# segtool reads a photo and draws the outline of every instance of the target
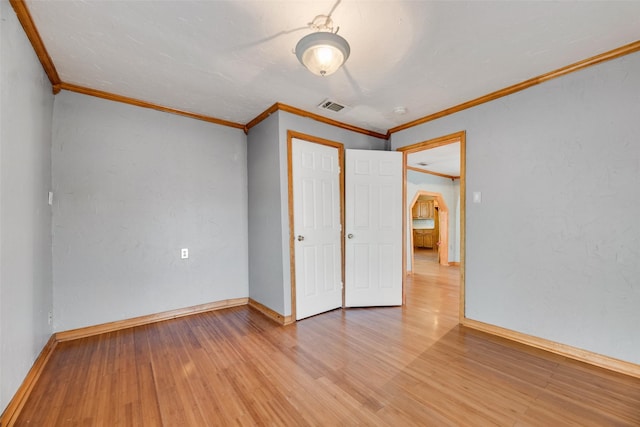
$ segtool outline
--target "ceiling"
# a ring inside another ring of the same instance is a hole
[[[276,101],[351,125],[382,133],[389,129],[640,39],[640,1],[495,1],[341,1],[242,1],[76,1],[26,0],[29,11],[62,81],[185,111],[246,125]],[[299,39],[310,32],[306,25],[318,14],[328,14],[335,7],[332,17],[341,34],[351,44],[351,55],[344,67],[332,76],[318,77],[305,70],[292,51]],[[326,98],[351,107],[339,113],[317,109],[317,105]],[[405,107],[406,114],[394,114],[395,107]]]
[[[421,151],[407,154],[407,166],[429,172],[457,178],[460,177],[460,142],[448,144]]]

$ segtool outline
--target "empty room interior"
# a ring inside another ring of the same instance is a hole
[[[318,1],[64,1],[0,0],[0,426],[433,425],[558,426],[640,426],[640,1],[544,2],[322,0]]]

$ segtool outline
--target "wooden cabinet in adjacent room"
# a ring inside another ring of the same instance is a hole
[[[428,232],[424,234],[424,246],[425,248],[429,248],[431,249],[435,247],[434,235],[433,230],[424,230]]]
[[[436,240],[435,235],[435,230],[431,229],[414,229],[413,234],[413,241],[414,247],[425,248],[431,249],[435,247]]]
[[[415,219],[433,219],[435,216],[435,205],[433,200],[428,200],[422,201],[418,200],[414,205],[412,211],[412,217]]]

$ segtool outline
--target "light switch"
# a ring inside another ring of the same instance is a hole
[[[482,201],[482,197],[481,192],[473,192],[473,203],[475,203],[480,204]]]

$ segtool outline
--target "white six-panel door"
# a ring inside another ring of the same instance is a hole
[[[340,174],[338,148],[293,138],[291,147],[292,163],[294,220],[295,291],[296,311],[296,320],[337,308],[342,306],[342,263],[340,201]]]
[[[350,307],[402,305],[402,193],[403,189],[402,156],[401,152],[394,152],[367,150],[346,150],[345,183],[345,306]]]

